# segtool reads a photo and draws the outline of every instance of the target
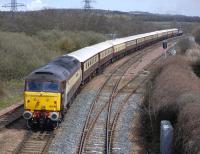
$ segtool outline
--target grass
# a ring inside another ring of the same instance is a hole
[[[10,96],[4,97],[4,98],[0,100],[0,109],[1,109],[5,108],[14,104],[16,104],[16,102],[20,102],[22,99],[22,95],[19,95],[15,96]]]
[[[2,109],[11,105],[16,104],[16,102],[20,102],[22,100],[23,96],[22,94],[24,85],[23,84],[23,80],[13,80],[9,81],[5,81],[2,85],[2,83],[0,84],[1,88],[0,89],[4,89],[1,91],[3,91],[3,95],[0,96],[0,109]]]

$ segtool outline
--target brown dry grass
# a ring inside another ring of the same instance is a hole
[[[185,53],[188,58],[190,61],[195,63],[200,61],[200,46],[195,42],[191,42],[190,46],[191,44],[190,49],[189,47]]]
[[[185,58],[181,57],[176,57],[169,60],[163,69],[161,73],[157,77],[155,81],[155,87],[152,99],[153,101],[153,107],[156,117],[158,121],[167,119],[175,123],[175,148],[174,148],[176,152],[180,152],[180,148],[182,153],[197,153],[200,149],[196,147],[200,147],[200,141],[198,141],[200,133],[199,125],[200,125],[200,111],[199,113],[200,107],[200,80],[193,71],[189,62]]]
[[[143,129],[148,126],[149,130],[143,133],[146,133],[146,142],[152,142],[150,145],[146,144],[150,147],[150,150],[154,151],[159,152],[159,128],[161,120],[169,120],[173,123],[175,131],[174,148],[174,153],[180,153],[184,154],[191,153],[198,153],[200,150],[200,126],[200,87],[200,80],[194,72],[191,66],[191,62],[185,57],[181,56],[177,56],[175,57],[171,57],[155,70],[151,81],[148,85],[147,88],[146,100],[143,109],[146,111],[141,115],[143,120],[146,123]],[[151,148],[150,146],[156,146],[157,143],[157,148]]]
[[[199,109],[200,111],[200,105],[199,101],[200,97],[198,95],[198,99],[195,99],[193,103],[189,102],[184,106],[179,114],[177,121],[175,136],[175,148],[176,152],[188,154],[198,154],[196,153],[200,152],[200,114]]]
[[[162,66],[164,67],[159,75],[156,77],[155,82],[153,97],[153,103],[155,112],[156,111],[160,111],[164,110],[170,106],[180,105],[179,104],[177,100],[183,94],[187,93],[191,93],[199,91],[200,92],[199,78],[194,74],[192,69],[188,61],[183,57],[172,57]]]

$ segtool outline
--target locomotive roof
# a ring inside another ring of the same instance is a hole
[[[67,56],[69,55],[65,55],[60,57],[59,57],[53,60],[46,65],[41,67],[37,69],[31,73],[26,77],[26,80],[35,80],[60,81],[66,80],[70,78],[72,74],[74,74],[80,67],[80,62],[76,59],[73,57]]]
[[[112,47],[112,45],[111,41],[104,41],[106,42],[98,43],[98,44],[87,47],[81,49],[76,51],[69,54],[67,55],[74,57],[80,61],[80,62],[84,62],[86,61],[97,54],[103,51]]]

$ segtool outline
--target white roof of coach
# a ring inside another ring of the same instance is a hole
[[[169,32],[177,30],[178,29],[166,29],[168,30],[163,30],[151,32],[142,34],[138,34],[138,35],[131,36],[124,38],[126,41],[126,42],[137,39],[145,37],[152,35],[161,34],[159,33]]]
[[[151,35],[153,35],[161,33],[173,31],[177,30],[179,29],[168,29],[166,30],[162,30],[148,33],[142,34],[140,34],[123,38],[119,38],[114,40],[104,41],[106,42],[98,43],[98,44],[87,47],[81,49],[76,51],[69,54],[68,55],[73,57],[77,59],[81,62],[87,61],[89,59],[102,51],[103,51],[113,46],[127,42],[133,40],[137,39]]]
[[[134,40],[136,40],[138,37],[138,35],[133,35],[135,36],[131,36],[124,38],[126,41],[127,42]]]
[[[151,33],[140,34],[136,34],[138,35],[131,36],[124,38],[126,41],[127,42],[138,39],[144,37],[152,35],[158,34],[158,32],[149,32]]]
[[[174,28],[175,29],[169,29],[165,30],[157,31],[159,33],[168,32],[178,30]]]
[[[81,49],[76,51],[69,54],[68,55],[73,57],[77,59],[81,62],[85,62],[86,61],[97,54],[100,53],[100,52],[112,47],[112,45],[111,41],[107,41],[100,43],[87,47]]]
[[[121,44],[126,42],[126,39],[124,38],[119,38],[111,41],[113,45],[116,45]]]

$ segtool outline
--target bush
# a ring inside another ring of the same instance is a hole
[[[62,31],[92,31],[105,34],[114,33],[118,34],[120,36],[125,36],[130,35],[157,30],[154,24],[149,22],[148,23],[136,16],[132,16],[128,14],[125,15],[116,13],[103,13],[89,12],[85,12],[81,10],[68,10],[51,9],[47,10],[36,11],[26,12],[20,12],[16,13],[14,19],[9,13],[5,12],[0,12],[0,29],[1,31],[20,32],[24,32],[29,35],[35,34],[43,30],[49,30],[58,29]],[[159,26],[159,30],[163,28],[162,26]]]
[[[73,32],[54,30],[52,31],[43,31],[36,34],[38,35],[29,36],[23,33],[0,32],[0,77],[2,80],[21,79],[36,68],[47,63],[54,57],[71,52],[76,50],[105,40],[106,38],[105,36],[94,32]]]
[[[199,138],[200,132],[200,119],[199,121],[200,114],[199,109],[200,111],[200,105],[199,101],[200,97],[198,96],[196,100],[192,100],[195,102],[188,101],[190,102],[187,102],[180,113],[177,120],[177,129],[175,134],[176,138],[176,140],[175,144],[177,147],[177,151],[179,151],[179,153],[190,154],[195,154],[199,153],[200,149],[200,142]]]
[[[188,38],[183,38],[181,39],[177,42],[178,50],[177,52],[180,54],[184,55],[187,51],[188,49],[192,48],[192,44],[191,40],[187,37]]]
[[[194,61],[194,63],[192,65],[194,71],[197,76],[200,77],[200,59],[199,57],[198,61]]]
[[[53,52],[48,52],[47,48],[44,47],[43,43],[39,40],[37,38],[28,36],[22,33],[18,33],[0,32],[0,75],[1,79],[5,80],[16,79],[20,79],[22,78],[34,69],[44,64],[51,59],[51,58],[56,56],[57,55]]]
[[[75,32],[67,31],[53,30],[51,31],[42,31],[38,33],[37,34],[36,36],[42,41],[43,41],[47,49],[48,48],[50,50],[54,50],[61,54],[66,54],[84,47],[87,46],[89,46],[106,40],[106,37],[103,35],[98,33],[92,32]]]
[[[142,107],[145,112],[142,112],[141,115],[144,126],[140,126],[145,131],[140,134],[145,134],[145,138],[147,142],[147,148],[149,148],[155,152],[159,152],[159,148],[160,122],[162,120],[169,120],[173,123],[175,133],[174,146],[174,153],[198,153],[200,145],[199,138],[200,133],[199,128],[200,124],[199,122],[200,112],[199,114],[200,106],[200,80],[193,71],[191,64],[185,57],[179,56],[175,56],[177,57],[172,57],[165,61],[162,65],[157,68],[158,70],[154,72],[152,80],[147,84],[147,92],[144,103]]]
[[[200,27],[199,27],[197,28],[193,31],[193,34],[196,42],[200,45]]]

